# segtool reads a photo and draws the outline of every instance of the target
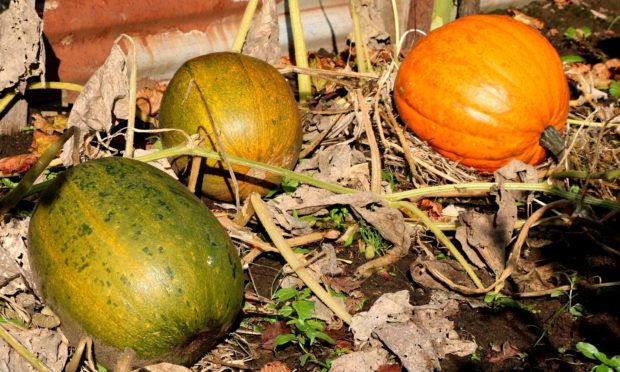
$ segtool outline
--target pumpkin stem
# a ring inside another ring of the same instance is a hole
[[[560,133],[556,128],[552,126],[547,126],[541,135],[540,140],[540,144],[546,149],[551,152],[556,159],[560,159],[565,149],[564,146],[564,141]]]

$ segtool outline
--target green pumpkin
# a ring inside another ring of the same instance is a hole
[[[96,358],[108,367],[113,367],[120,353],[126,348],[134,349],[138,366],[161,361],[189,365],[205,354],[232,324],[241,307],[243,288],[243,274],[237,252],[226,232],[208,208],[182,185],[167,174],[145,163],[123,158],[105,158],[84,163],[68,170],[57,178],[41,197],[30,221],[29,234],[30,261],[39,291],[45,301],[60,317],[63,329],[74,347],[85,334],[94,337]]]
[[[232,155],[289,169],[294,167],[298,159],[302,141],[302,130],[296,101],[287,83],[274,67],[259,59],[235,53],[223,52],[201,56],[185,62],[174,75],[163,96],[160,109],[159,122],[161,127],[182,130],[189,135],[200,134],[204,139],[202,146],[209,151],[219,151],[217,140],[214,135],[207,108],[210,112],[225,154]],[[199,187],[206,196],[220,201],[234,201],[234,187],[224,163],[214,160],[205,160]],[[280,183],[280,177],[265,171],[234,165],[241,198],[246,198],[252,191],[263,195]],[[163,145],[167,148],[187,142],[186,137],[177,131],[162,132]],[[181,157],[173,162],[176,170],[181,172],[187,165],[188,157]]]

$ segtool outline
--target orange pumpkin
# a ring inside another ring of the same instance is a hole
[[[180,129],[191,135],[198,133],[204,138],[201,146],[210,151],[219,151],[218,137],[226,154],[290,169],[297,163],[302,142],[302,128],[295,98],[286,81],[275,68],[262,60],[236,53],[223,52],[204,55],[185,62],[173,76],[162,98],[159,119],[160,127]],[[224,163],[206,158],[198,186],[207,197],[223,201],[234,201],[234,186]],[[237,165],[232,165],[239,188],[240,197],[244,199],[253,191],[264,194],[279,184],[281,178],[274,174],[260,170]],[[176,130],[162,133],[163,146],[167,148],[186,142],[185,137]],[[179,172],[188,165],[188,157],[181,157],[173,160],[173,166]],[[217,130],[217,139],[213,134],[209,112]]]
[[[555,49],[538,31],[506,16],[492,15],[475,15],[459,19],[435,30],[418,42],[400,66],[394,89],[394,101],[401,118],[414,133],[442,155],[482,171],[492,171],[515,159],[535,165],[545,159],[546,151],[539,143],[541,135],[549,125],[561,131],[567,119],[569,92],[561,61]]]

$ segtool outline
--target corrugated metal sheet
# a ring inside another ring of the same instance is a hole
[[[150,79],[157,80],[168,79],[183,62],[193,57],[215,51],[229,50],[248,1],[228,0],[182,0],[178,1],[156,0],[109,0],[105,1],[53,0],[45,2],[44,17],[44,34],[51,47],[48,57],[51,67],[57,61],[58,78],[62,81],[84,83],[103,62],[116,38],[124,33],[133,37],[137,47],[138,79]],[[332,46],[335,42],[341,49],[351,28],[348,0],[301,0],[304,30],[309,50]],[[289,49],[288,24],[284,6],[279,4],[280,41],[283,54],[288,54]]]

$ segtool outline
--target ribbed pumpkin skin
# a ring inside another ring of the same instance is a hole
[[[137,358],[137,365],[160,361],[191,365],[208,350],[233,322],[241,306],[243,287],[242,269],[236,250],[227,234],[210,211],[180,183],[156,168],[138,161],[121,158],[107,158],[87,162],[70,169],[58,178],[41,197],[30,222],[29,233],[29,249],[31,263],[39,289],[47,303],[61,318],[63,328],[74,346],[85,333],[94,336],[97,358],[109,367],[114,366],[116,357],[126,346],[135,350]]]
[[[444,156],[483,171],[493,171],[515,158],[532,165],[545,159],[545,151],[539,144],[540,135],[547,126],[552,126],[561,131],[567,118],[569,93],[561,62],[554,48],[538,31],[508,17],[496,15],[475,15],[459,19],[433,31],[416,45],[402,63],[395,82],[394,95],[396,107],[402,119],[415,134]]]
[[[302,141],[302,129],[295,99],[285,80],[274,67],[261,60],[235,53],[224,52],[209,54],[192,59],[183,64],[171,79],[162,99],[159,119],[161,127],[182,129],[190,134],[199,133],[204,136],[210,135],[203,145],[209,151],[217,151],[216,139],[212,134],[210,121],[198,89],[194,86],[188,88],[192,79],[201,89],[218,131],[225,153],[285,168],[292,169],[298,158]],[[234,201],[234,195],[232,183],[222,163],[214,160],[207,160],[201,187],[204,194],[214,199],[225,201]],[[280,178],[262,171],[234,165],[242,199],[254,191],[264,194],[279,184]],[[164,147],[170,147],[183,143],[187,140],[179,132],[164,132],[162,136]],[[174,164],[177,169],[183,168],[188,160],[184,158]]]

